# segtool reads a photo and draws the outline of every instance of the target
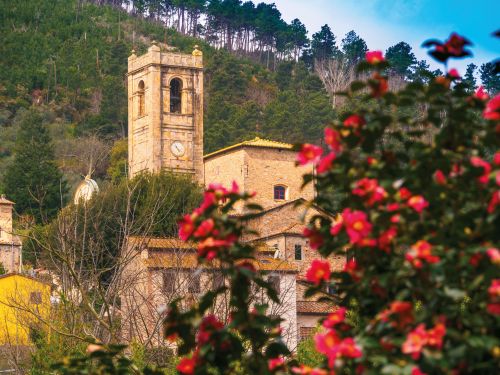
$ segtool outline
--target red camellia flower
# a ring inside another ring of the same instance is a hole
[[[411,373],[411,375],[427,375],[427,374],[421,371],[419,367],[413,367]]]
[[[470,163],[475,167],[479,168],[483,168],[483,173],[479,178],[478,176],[478,181],[482,184],[487,184],[489,179],[489,175],[491,171],[491,165],[486,161],[476,156],[474,156],[470,158]]]
[[[198,238],[202,238],[208,236],[213,230],[215,226],[214,220],[211,218],[208,219],[203,221],[198,227],[194,233],[194,236]]]
[[[390,228],[383,232],[381,234],[378,239],[378,245],[380,249],[388,253],[390,252],[390,246],[397,235],[397,228],[395,227],[390,227]]]
[[[187,241],[189,238],[193,233],[195,229],[195,227],[192,215],[186,214],[179,223],[179,238],[183,241]]]
[[[494,156],[493,159],[493,163],[498,166],[500,166],[500,151],[497,151]]]
[[[398,192],[399,196],[402,200],[408,200],[412,195],[411,191],[407,188],[405,187],[401,187]]]
[[[323,153],[323,149],[319,146],[314,145],[306,143],[302,145],[301,151],[297,154],[297,162],[301,165],[306,165],[310,163],[316,164],[320,159]]]
[[[437,40],[430,40],[423,43],[423,47],[430,47],[434,46],[436,48],[428,53],[439,61],[442,62],[446,62],[450,57],[459,58],[472,55],[469,51],[465,49],[465,46],[472,45],[470,41],[463,37],[455,33],[452,33],[447,41],[443,43]]]
[[[335,331],[331,330],[327,330],[326,332],[316,334],[314,338],[315,344],[317,351],[327,356],[328,357],[332,356],[336,357],[339,349],[339,345],[341,341],[340,337],[338,335]]]
[[[233,245],[236,240],[236,237],[229,237],[225,239],[216,239],[212,237],[208,237],[202,241],[198,245],[198,255],[202,258],[204,258],[210,261],[216,257],[218,251],[222,249],[228,248]]]
[[[409,354],[414,360],[418,360],[420,356],[422,350],[427,343],[428,337],[424,324],[421,324],[416,327],[416,329],[410,332],[407,336],[406,340],[402,346],[402,352],[405,354]]]
[[[360,347],[351,336],[347,338],[343,339],[340,344],[339,347],[340,354],[344,357],[351,358],[358,358],[362,356],[362,351]]]
[[[473,97],[481,101],[485,101],[489,99],[489,96],[487,92],[486,93],[483,86],[479,86],[477,90],[476,90]]]
[[[370,85],[372,90],[371,95],[376,98],[382,97],[387,92],[389,87],[387,79],[379,74],[380,73],[374,73],[371,80],[369,82]]]
[[[490,201],[487,208],[487,212],[491,214],[492,213],[493,213],[497,206],[500,205],[500,190],[495,192],[494,192]]]
[[[407,261],[411,263],[415,268],[422,268],[422,260],[430,264],[436,263],[440,261],[439,257],[432,254],[432,245],[426,241],[421,240],[411,246],[411,252],[407,253],[405,257]]]
[[[317,166],[316,170],[318,174],[322,174],[327,172],[330,170],[334,160],[336,159],[336,154],[333,152],[331,152],[328,154],[320,160]]]
[[[420,213],[426,208],[430,205],[429,204],[425,199],[424,197],[420,195],[415,195],[417,196],[412,196],[407,202],[408,206],[410,207],[418,213]]]
[[[434,177],[434,181],[439,185],[444,185],[447,183],[447,179],[444,173],[440,170],[436,170],[436,171],[433,176]]]
[[[302,375],[335,375],[335,374],[319,368],[312,368],[309,366],[303,365],[299,365],[301,366],[291,368],[293,374]]]
[[[214,314],[209,314],[203,318],[198,331],[197,338],[198,345],[204,345],[210,342],[212,334],[217,331],[222,329],[225,325],[217,319]]]
[[[356,282],[360,280],[362,276],[362,272],[358,267],[358,265],[355,259],[350,259],[345,263],[343,271],[350,275],[352,279]]]
[[[340,307],[334,312],[328,315],[328,317],[323,321],[322,325],[326,328],[333,328],[337,325],[344,322],[345,320],[346,312],[348,310],[344,307]]]
[[[352,244],[357,244],[362,242],[370,234],[372,229],[372,225],[367,219],[367,213],[360,211],[352,211],[348,208],[343,211],[342,216],[345,228],[348,235]]]
[[[498,94],[488,102],[484,111],[483,112],[483,117],[488,120],[496,121],[500,121],[500,94]]]
[[[410,302],[402,301],[393,301],[390,306],[379,314],[379,319],[384,322],[390,322],[390,325],[395,328],[402,329],[406,327],[409,324],[413,323],[414,319],[413,312],[413,306]]]
[[[427,331],[427,335],[428,342],[427,340],[427,345],[437,348],[437,349],[441,349],[443,344],[443,337],[445,336],[446,332],[446,328],[444,324],[443,323],[439,323],[435,325],[435,327]]]
[[[303,229],[303,233],[304,237],[308,238],[309,242],[309,246],[313,249],[317,249],[323,245],[324,241],[323,237],[319,231],[316,229],[307,227]]]
[[[182,358],[176,368],[178,372],[184,375],[190,375],[194,374],[195,366],[195,359],[191,358]]]
[[[366,122],[364,118],[365,117],[355,114],[353,114],[346,118],[343,123],[345,127],[350,127],[355,129],[359,129],[360,128],[367,123]]]
[[[374,65],[375,65],[381,62],[385,61],[385,59],[382,52],[380,51],[367,51],[365,55],[366,60],[369,64]]]
[[[273,358],[268,360],[268,367],[270,371],[274,371],[278,369],[283,367],[285,363],[284,358],[280,357],[276,358]]]
[[[500,279],[494,279],[488,289],[488,294],[493,298],[500,297]]]
[[[384,188],[378,185],[378,181],[375,179],[364,178],[356,182],[355,187],[352,191],[353,195],[356,195],[367,199],[367,205],[370,206],[385,199],[388,196]]]
[[[312,261],[311,265],[306,274],[306,280],[318,286],[322,281],[328,282],[329,280],[331,272],[330,269],[330,265],[328,261],[323,261],[316,259]]]
[[[324,130],[325,142],[330,148],[333,151],[338,153],[342,150],[341,137],[338,131],[334,130],[333,128],[327,127]]]
[[[457,69],[453,68],[448,71],[448,76],[455,80],[460,79],[461,77]]]

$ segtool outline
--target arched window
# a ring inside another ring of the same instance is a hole
[[[277,200],[285,200],[286,198],[286,187],[282,185],[278,185],[274,186],[274,199]]]
[[[138,116],[144,116],[145,114],[145,86],[143,81],[142,80],[139,82],[138,89]]]
[[[175,78],[171,80],[170,85],[170,112],[173,113],[181,113],[182,109],[182,100],[181,96],[182,90],[182,81],[179,79]]]

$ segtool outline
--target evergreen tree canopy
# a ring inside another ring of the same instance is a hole
[[[364,58],[366,53],[368,49],[366,42],[353,31],[349,31],[346,35],[344,39],[342,39],[342,50],[345,56],[352,65],[356,64]]]
[[[495,65],[489,61],[488,63],[482,64],[479,71],[481,80],[485,88],[490,94],[490,95],[494,95],[500,91],[500,73],[495,71]]]
[[[19,214],[26,214],[31,216],[39,223],[44,222],[54,217],[61,206],[65,203],[67,191],[66,183],[54,160],[54,153],[50,137],[44,125],[43,117],[35,110],[30,110],[25,115],[21,123],[21,127],[17,136],[14,160],[7,170],[4,179],[5,189],[10,199],[16,202],[16,209]]]
[[[327,23],[321,27],[321,30],[313,35],[311,45],[313,58],[320,60],[328,59],[333,57],[339,53],[339,49],[336,45],[336,38]]]
[[[410,72],[412,66],[413,66],[418,62],[413,52],[411,47],[408,43],[404,42],[400,42],[395,45],[388,48],[385,55],[387,60],[390,62],[392,72],[393,72],[407,78]]]
[[[471,63],[467,65],[466,72],[463,78],[462,82],[465,86],[468,91],[470,92],[474,91],[474,90],[476,86],[476,79],[474,75],[477,68],[477,67],[478,66],[473,63]]]

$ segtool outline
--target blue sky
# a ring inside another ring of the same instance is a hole
[[[348,31],[355,30],[367,43],[370,50],[382,50],[401,41],[406,41],[411,45],[417,58],[427,60],[434,69],[442,66],[434,62],[420,46],[423,41],[430,38],[446,39],[453,30],[469,38],[474,44],[472,50],[475,57],[452,61],[449,67],[456,67],[463,74],[468,63],[473,62],[478,65],[500,56],[500,39],[492,37],[491,33],[500,28],[500,0],[271,0],[266,3],[275,3],[286,22],[298,17],[306,25],[311,35],[320,29],[325,23],[329,24],[337,38],[338,44]]]

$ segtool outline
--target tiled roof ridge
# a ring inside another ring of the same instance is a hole
[[[223,148],[215,151],[204,156],[204,158],[208,158],[231,150],[246,146],[255,147],[274,148],[278,148],[291,150],[294,147],[293,144],[267,139],[265,138],[255,137],[254,139],[243,141]]]

